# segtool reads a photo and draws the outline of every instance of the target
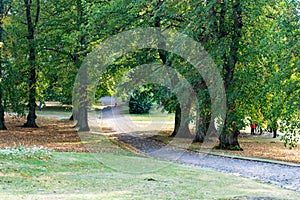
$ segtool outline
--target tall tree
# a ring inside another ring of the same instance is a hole
[[[244,6],[244,17],[247,18],[244,22],[243,37],[241,43],[241,51],[234,80],[234,87],[236,110],[243,116],[250,116],[255,123],[259,123],[262,127],[267,128],[267,126],[272,129],[274,138],[277,136],[276,132],[279,126],[284,127],[285,125],[297,120],[297,98],[299,87],[297,84],[297,79],[299,82],[299,71],[296,66],[299,61],[297,56],[299,49],[299,41],[299,15],[297,9],[300,4],[296,1],[283,1],[271,1],[273,2],[262,1],[258,4],[250,3]],[[285,128],[284,132],[290,132],[291,128]]]
[[[4,19],[11,8],[11,6],[12,5],[8,5],[6,10],[5,8],[5,2],[4,0],[0,0],[0,45],[1,43],[0,50],[0,77],[2,78],[4,69],[3,68],[3,57],[2,53],[4,48],[3,33],[3,27]],[[5,130],[7,129],[4,122],[5,121],[4,117],[4,113],[3,96],[3,88],[2,81],[0,81],[0,130]],[[10,4],[12,2],[8,3]]]
[[[179,102],[177,97],[174,103],[175,105],[175,114],[174,129],[171,135],[171,137],[179,136],[184,137],[192,136],[191,135],[189,128],[189,122],[188,120],[191,107],[191,102],[187,99],[182,100],[184,101]],[[154,13],[156,13],[154,19],[154,27],[158,28],[161,32],[162,31],[161,22],[161,16],[160,18],[161,13],[159,14],[158,10],[161,10],[161,8],[164,2],[163,0],[159,0],[155,8]],[[165,65],[172,66],[172,62],[167,63],[167,61],[168,53],[161,49],[165,48],[166,44],[164,42],[160,44],[158,44],[159,49],[158,50],[158,54],[160,58],[163,65]],[[178,76],[174,73],[172,80],[172,87],[174,87],[178,86],[179,82]]]
[[[33,8],[33,4],[32,0],[24,0],[24,4],[26,13],[26,22],[28,34],[27,38],[28,42],[29,51],[29,55],[28,59],[29,63],[29,74],[28,81],[29,91],[28,106],[29,112],[27,116],[27,121],[24,125],[24,127],[32,127],[37,128],[36,119],[37,118],[36,113],[36,89],[37,75],[36,71],[37,65],[37,61],[36,57],[37,55],[36,48],[35,33],[36,27],[38,23],[40,15],[40,0],[36,0],[35,3],[35,10]],[[31,13],[35,11],[35,15]]]
[[[227,100],[227,106],[228,110],[225,122],[224,130],[220,136],[220,142],[219,146],[222,148],[235,148],[239,149],[240,147],[238,140],[239,130],[237,125],[236,127],[237,116],[235,116],[235,111],[236,109],[234,103],[230,97],[230,93],[232,88],[232,82],[236,66],[238,61],[240,44],[238,43],[241,41],[243,24],[242,20],[242,5],[240,0],[235,0],[237,1],[233,1],[231,9],[232,15],[231,13],[232,19],[232,29],[230,35],[229,52],[223,52],[223,67],[222,71],[224,78],[224,84],[228,99]],[[225,3],[221,3],[220,20],[220,34],[218,39],[221,40],[227,36],[226,29],[225,30],[226,24],[225,17],[226,7]]]
[[[227,99],[227,112],[223,129],[219,138],[220,142],[219,147],[224,148],[228,148],[241,149],[238,141],[239,129],[238,122],[241,121],[236,113],[234,91],[233,86],[234,74],[239,61],[240,47],[240,43],[242,39],[243,19],[243,6],[241,0],[227,1],[215,1],[211,0],[203,2],[194,2],[196,9],[190,12],[190,18],[192,19],[187,31],[191,34],[191,36],[201,43],[213,59],[219,70],[223,78]],[[197,82],[196,80],[194,84],[197,91],[200,105],[198,115],[196,136],[195,141],[202,141],[210,121],[211,116],[210,99],[214,98],[208,93],[206,85],[200,76]],[[192,18],[192,16],[197,16],[198,18]],[[213,131],[217,131],[215,126]]]

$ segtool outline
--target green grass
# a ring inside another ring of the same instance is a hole
[[[38,110],[36,111],[37,115],[46,116],[56,116],[69,118],[72,114],[72,112],[70,111],[64,110],[48,109],[43,109],[42,111]]]
[[[170,114],[167,112],[166,111],[162,112],[161,108],[157,109],[157,106],[153,106],[148,114],[129,114],[129,107],[127,106],[122,106],[121,109],[121,113],[128,116],[129,117],[134,121],[143,121],[147,123],[147,121],[163,121],[174,122],[174,117],[175,117],[173,113]]]
[[[122,150],[100,135],[91,135],[81,136],[87,140],[95,140],[96,145],[90,145],[97,153],[51,153],[50,159],[40,159],[41,155],[49,155],[42,152],[36,156],[32,156],[33,151],[26,151],[26,149],[21,152],[12,150],[12,154],[0,156],[0,199],[81,199],[200,199],[232,199],[235,197],[266,197],[282,199],[300,199],[300,194],[294,191],[286,190],[257,181],[236,176],[222,173],[211,170],[182,165],[132,154],[132,153]],[[129,115],[134,122],[145,121],[152,119],[156,121],[172,121],[174,116],[155,112],[148,115]],[[46,111],[46,114],[61,115],[69,116],[69,112],[54,111]],[[26,155],[22,156],[23,151]]]
[[[48,161],[44,161],[37,159],[0,159],[0,199],[229,199],[237,196],[264,197],[268,197],[290,199],[300,199],[299,193],[264,184],[256,181],[205,169],[201,169],[194,167],[181,165],[131,154],[121,155],[106,153],[90,154],[92,153],[52,153],[52,157]]]

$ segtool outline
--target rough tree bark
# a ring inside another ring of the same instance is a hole
[[[89,125],[88,122],[88,103],[87,86],[88,88],[87,81],[87,71],[85,70],[84,69],[80,75],[80,97],[78,113],[77,120],[78,120],[79,130],[81,132],[86,132],[90,131]]]
[[[193,86],[193,89],[197,92],[198,96],[198,105],[196,108],[196,133],[193,142],[200,142],[200,143],[204,142],[206,135],[210,122],[210,112],[208,112],[210,103],[209,94],[205,94],[205,91],[204,91],[207,87],[204,80],[203,79]]]
[[[90,130],[88,122],[88,103],[87,88],[87,84],[86,82],[88,78],[88,74],[87,71],[83,71],[80,75],[80,82],[79,93],[81,94],[80,99],[80,103],[78,109],[79,110],[73,110],[72,117],[71,115],[70,120],[77,120],[77,122],[76,126],[79,127],[79,131],[88,131]],[[77,12],[77,22],[78,32],[82,33],[78,37],[79,46],[78,47],[73,57],[73,61],[79,70],[82,62],[82,60],[87,54],[87,48],[86,33],[84,33],[83,34],[81,29],[82,25],[87,26],[87,22],[85,18],[85,14],[83,5],[81,0],[76,0]]]
[[[209,124],[207,118],[207,113],[200,114],[200,109],[202,108],[198,108],[196,112],[197,119],[196,120],[196,134],[194,139],[193,142],[200,142],[200,143],[204,142],[204,141],[208,127]]]
[[[29,112],[27,116],[27,121],[24,125],[24,127],[30,127],[37,128],[36,119],[37,118],[36,113],[36,83],[37,79],[36,70],[36,54],[35,33],[35,28],[37,24],[39,19],[40,9],[40,0],[36,0],[36,13],[34,22],[33,23],[32,16],[32,1],[24,0],[24,2],[26,10],[26,17],[28,33],[27,40],[28,38],[29,48],[29,99],[28,106]]]

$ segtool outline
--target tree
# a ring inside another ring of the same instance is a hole
[[[11,2],[8,3],[8,6],[6,5],[4,0],[0,0],[0,45],[1,43],[0,50],[0,76],[2,79],[3,75],[3,60],[4,62],[3,55],[4,44],[3,37],[3,27],[4,19],[11,8]],[[5,111],[3,103],[3,88],[2,81],[0,81],[0,130],[5,130],[7,129],[4,122],[5,121],[4,116],[4,111]]]
[[[244,20],[244,26],[242,44],[242,53],[240,56],[240,62],[237,66],[234,80],[237,112],[242,115],[251,117],[251,119],[263,126],[272,128],[273,136],[277,136],[276,132],[281,121],[281,127],[285,124],[289,124],[297,118],[297,93],[298,89],[297,84],[298,71],[296,67],[297,65],[297,46],[299,38],[299,16],[297,13],[297,2],[293,1],[274,1],[271,5],[270,2],[260,2],[259,7],[255,4],[248,4],[248,8],[244,12],[248,20]],[[249,7],[256,8],[254,13]]]
[[[37,117],[36,114],[36,87],[37,77],[36,72],[37,62],[36,55],[37,57],[35,38],[35,33],[36,27],[38,23],[40,15],[40,0],[36,0],[35,3],[35,15],[32,14],[34,11],[33,7],[34,5],[31,0],[30,1],[26,0],[24,0],[24,4],[26,13],[26,23],[28,32],[27,41],[28,39],[29,58],[28,56],[29,66],[29,76],[28,81],[29,91],[28,106],[29,112],[27,116],[27,121],[24,125],[24,127],[30,127],[37,128],[36,121],[35,121]]]
[[[24,88],[24,83],[23,79],[16,80],[15,89],[22,93],[29,92],[29,100],[19,99],[23,102],[28,102],[29,110],[25,126],[36,127],[35,101],[40,97],[45,99],[58,100],[64,103],[71,103],[72,97],[72,89],[77,72],[87,54],[100,43],[110,36],[129,29],[153,26],[162,29],[175,29],[191,37],[202,44],[213,59],[223,77],[227,98],[227,114],[224,127],[221,134],[219,148],[240,149],[238,138],[239,131],[247,125],[245,118],[250,116],[253,120],[266,124],[269,120],[274,126],[278,120],[290,126],[298,119],[299,98],[296,94],[299,90],[299,57],[299,14],[297,1],[261,1],[256,3],[238,0],[228,1],[149,1],[141,0],[133,2],[119,0],[111,2],[103,1],[65,1],[47,2],[40,4],[40,0],[24,0],[24,3],[16,2],[16,8],[9,12],[11,26],[7,27],[8,33],[2,38],[2,25],[0,31],[0,42],[6,40],[10,49],[9,60],[15,71],[24,76],[28,76],[28,92]],[[202,142],[210,125],[213,94],[209,93],[207,85],[203,79],[190,64],[178,56],[162,50],[166,44],[162,42],[157,49],[150,49],[139,50],[124,55],[108,68],[103,77],[99,78],[100,84],[96,93],[98,98],[105,94],[112,94],[116,87],[112,85],[130,70],[142,64],[154,62],[172,67],[177,73],[171,75],[172,82],[169,89],[159,86],[154,93],[156,100],[162,101],[167,110],[175,113],[175,124],[173,136],[180,133],[186,136],[191,135],[188,126],[190,119],[190,115],[196,113],[196,135],[193,141]],[[190,85],[198,98],[198,105],[194,107],[189,99],[176,99],[176,92],[185,90],[186,85]],[[81,130],[88,130],[87,117],[87,106],[84,95],[83,100],[75,118],[82,117],[79,121],[84,123],[78,124]],[[1,99],[5,107],[7,97],[6,82],[0,82],[0,129],[2,125],[4,110]],[[0,72],[8,72],[4,63],[2,53],[0,65]],[[187,79],[188,84],[182,84],[181,78]],[[0,12],[5,13],[3,9],[3,1],[1,1]],[[81,80],[86,80],[87,74],[82,74]],[[15,99],[22,94],[13,94]],[[88,89],[82,87],[82,94]],[[25,19],[22,15],[25,7]],[[27,27],[25,32],[24,20]],[[214,127],[214,131],[221,131]],[[41,5],[43,11],[41,16]]]
[[[201,42],[207,51],[212,57],[215,63],[219,68],[224,80],[224,85],[227,98],[227,113],[223,130],[219,138],[220,142],[219,147],[230,149],[240,149],[238,138],[241,118],[236,111],[235,100],[233,86],[234,75],[236,67],[239,62],[240,47],[240,43],[242,39],[243,19],[243,3],[239,0],[233,1],[209,1],[197,3],[198,9],[191,13],[198,16],[188,27],[194,29],[191,32],[193,38],[197,38],[197,41]],[[198,94],[203,97],[200,101],[204,101],[206,105],[200,109],[198,118],[197,127],[202,125],[202,131],[199,127],[197,137],[194,141],[201,141],[207,126],[207,121],[210,117],[210,102],[206,100],[213,97],[207,97],[207,95],[205,83],[201,83],[201,77],[199,77],[198,82],[194,83],[199,87]]]
[[[240,116],[235,116],[235,107],[234,102],[231,101],[229,93],[231,89],[232,82],[236,66],[238,61],[239,47],[239,43],[241,39],[242,35],[242,29],[243,25],[242,18],[242,6],[240,0],[235,0],[237,1],[233,1],[232,8],[232,18],[233,26],[230,34],[230,38],[229,53],[225,52],[223,54],[223,72],[225,89],[227,93],[227,106],[228,110],[225,122],[224,130],[220,136],[220,142],[219,146],[222,148],[232,148],[241,149],[238,141],[239,130],[236,124],[237,118]],[[221,8],[220,31],[219,40],[223,39],[226,35],[225,24],[225,5],[222,3]]]
[[[180,85],[180,82],[177,74],[172,74],[171,81],[171,90],[173,93],[173,98],[169,98],[168,100],[164,100],[165,98],[165,94],[157,99],[163,100],[163,104],[168,106],[168,112],[174,112],[175,114],[174,129],[170,137],[191,137],[191,133],[189,127],[191,106],[191,102],[189,97],[183,95],[186,88]],[[183,23],[184,22],[178,14],[184,10],[182,9],[186,9],[185,5],[182,6],[179,2],[170,2],[158,0],[153,7],[153,10],[151,14],[154,22],[154,27],[158,28],[161,31],[164,27],[173,28],[174,24],[179,22]],[[172,67],[178,72],[186,78],[188,78],[185,70],[182,70],[183,66],[180,64],[175,64],[177,60],[181,60],[179,58],[169,53],[162,50],[166,45],[165,43],[160,43],[162,44],[158,44],[159,49],[157,51],[162,64]],[[179,7],[179,13],[178,10],[173,10],[172,12],[168,12],[168,9],[164,9],[172,7]],[[180,95],[180,100],[176,96],[173,90],[177,90],[177,95]],[[159,87],[164,91],[165,91],[165,88]]]
[[[114,10],[110,10],[113,8],[120,9],[118,5],[114,3],[87,1],[78,0],[74,1],[60,1],[47,4],[47,16],[50,20],[41,24],[44,28],[45,32],[43,48],[52,56],[47,65],[51,65],[55,70],[50,70],[46,72],[55,80],[51,81],[48,89],[48,93],[58,100],[64,103],[71,104],[74,80],[84,58],[96,45],[115,31],[113,27],[120,26],[120,21],[111,20],[115,18],[111,15],[120,14]],[[80,127],[80,130],[88,130],[87,119],[87,109],[82,108],[80,112],[73,110],[73,114],[71,118],[77,120],[77,117],[84,117],[78,122],[84,122],[85,125],[76,124]],[[123,23],[126,20],[120,18]],[[57,13],[57,15],[53,15],[53,13]],[[110,24],[114,22],[116,24]],[[82,80],[86,80],[84,77]]]

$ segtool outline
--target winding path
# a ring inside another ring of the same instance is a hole
[[[142,130],[135,129],[136,127],[128,117],[121,115],[119,109],[117,108],[102,113],[102,121],[106,126],[111,127],[116,131],[112,138],[118,142],[120,142],[130,146],[136,150],[148,156],[156,158],[160,158],[188,165],[193,165],[198,167],[211,169],[248,178],[260,180],[267,183],[280,186],[280,187],[300,192],[300,168],[298,164],[294,166],[274,163],[270,162],[255,161],[251,160],[226,157],[211,155],[188,151],[183,149],[175,148],[174,146],[166,145],[156,140],[152,137],[140,133],[146,130],[143,126]],[[149,127],[156,129],[157,125],[162,126],[163,124],[152,123]]]
[[[121,134],[115,134],[114,137],[119,141],[130,145],[141,152],[149,156],[157,158],[161,158],[189,165],[193,165],[198,167],[207,168],[227,173],[238,175],[244,177],[256,179],[272,184],[280,186],[283,188],[294,190],[300,192],[300,167],[284,165],[280,164],[246,160],[224,157],[204,154],[192,152],[170,147],[167,147],[163,144],[149,137],[144,137],[134,133],[123,133]]]

